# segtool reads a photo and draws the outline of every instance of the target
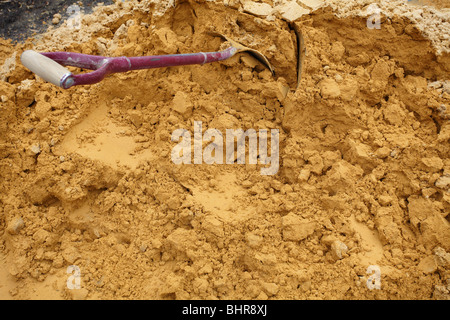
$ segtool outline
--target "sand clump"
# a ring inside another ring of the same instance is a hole
[[[1,39],[0,52],[0,260],[0,297],[18,299],[48,298],[67,299],[449,299],[450,208],[449,113],[449,66],[448,39],[422,30],[421,21],[430,15],[444,31],[449,22],[446,10],[420,6],[422,20],[413,20],[414,8],[399,1],[392,13],[382,0],[381,29],[368,29],[363,5],[348,1],[338,7],[335,1],[300,1],[295,4],[303,9],[296,17],[286,17],[280,7],[291,2],[255,2],[222,1],[127,1],[97,8],[93,14],[84,16],[78,30],[65,25],[18,45]],[[222,41],[207,32],[222,32],[265,54],[276,69],[275,77],[251,56],[243,53],[221,63],[137,71],[112,75],[95,85],[62,90],[37,78],[19,63],[22,50],[56,51],[61,50],[112,56],[128,56],[217,51]],[[193,133],[195,121],[202,121],[203,129],[280,129],[280,168],[276,175],[261,176],[260,165],[175,165],[170,159],[173,131],[181,127]],[[300,87],[295,91],[297,51],[295,27],[301,30],[307,48]],[[370,289],[367,284],[369,266],[379,266],[381,289]],[[81,288],[69,289],[67,267],[75,265],[80,271]]]

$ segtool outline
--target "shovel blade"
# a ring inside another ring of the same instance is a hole
[[[231,44],[231,46],[237,49],[237,52],[248,52],[252,55],[266,67],[270,70],[273,75],[275,74],[274,68],[265,55],[258,51],[254,49],[245,46],[235,40],[232,39],[222,34],[211,32],[210,34],[214,36],[219,36],[221,37]]]

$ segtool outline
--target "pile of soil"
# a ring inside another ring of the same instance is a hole
[[[0,298],[16,299],[450,299],[450,181],[449,138],[450,73],[449,35],[450,15],[443,0],[440,7],[410,5],[405,1],[379,1],[381,29],[368,28],[366,7],[371,1],[266,1],[259,3],[235,0],[215,1],[141,1],[121,1],[97,7],[92,14],[83,15],[79,29],[65,21],[38,37],[14,45],[10,40],[0,40]],[[109,56],[134,56],[218,51],[223,42],[210,31],[222,33],[264,53],[275,67],[275,75],[245,52],[225,61],[210,64],[143,70],[111,75],[98,84],[61,89],[40,79],[20,64],[20,55],[24,50],[77,52]],[[261,175],[262,164],[173,164],[170,153],[177,143],[171,140],[172,133],[180,127],[194,133],[194,121],[202,121],[202,131],[213,128],[225,133],[226,129],[279,129],[279,168],[276,175]],[[296,30],[301,32],[306,47],[301,78],[297,87],[298,39]],[[71,288],[67,283],[75,278],[69,266],[78,267],[81,288]],[[377,287],[368,285],[378,267]]]

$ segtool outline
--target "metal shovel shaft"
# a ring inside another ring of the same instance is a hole
[[[185,54],[159,55],[155,56],[129,57],[118,57],[110,58],[106,57],[67,52],[50,52],[41,54],[64,66],[72,66],[82,68],[90,69],[95,71],[83,74],[70,74],[62,80],[61,86],[66,89],[72,86],[77,85],[96,84],[109,74],[134,70],[197,64],[201,64],[219,61],[227,59],[234,55],[238,51],[233,46],[225,50],[217,52],[204,52]]]

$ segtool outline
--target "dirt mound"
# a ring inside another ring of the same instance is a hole
[[[450,57],[445,48],[449,35],[442,31],[442,39],[424,33],[419,20],[413,22],[407,14],[396,15],[381,3],[380,28],[368,28],[368,14],[362,14],[364,5],[343,7],[339,13],[332,1],[324,7],[319,1],[302,1],[295,4],[304,11],[286,11],[291,2],[261,3],[257,8],[232,0],[223,2],[187,1],[177,2],[127,1],[97,8],[92,15],[84,15],[79,28],[64,24],[37,39],[14,45],[3,39],[0,48],[0,227],[1,242],[0,298],[130,299],[431,299],[448,299],[450,251],[449,196],[450,171],[449,146]],[[98,84],[64,90],[38,79],[19,63],[22,50],[55,51],[61,50],[108,56],[132,56],[217,51],[223,42],[209,32],[220,32],[264,53],[275,67],[275,77],[246,52],[220,63],[136,71],[111,75]],[[279,171],[274,175],[261,175],[262,164],[174,164],[170,156],[176,143],[170,138],[176,129],[186,129],[194,137],[195,123],[201,121],[203,134],[207,129],[279,130]],[[422,16],[432,15],[442,25],[450,23],[446,13],[430,7],[412,7],[402,3],[399,13],[422,9]],[[296,90],[298,50],[296,30],[301,30],[306,48],[300,86]],[[372,287],[374,274],[381,287]]]

